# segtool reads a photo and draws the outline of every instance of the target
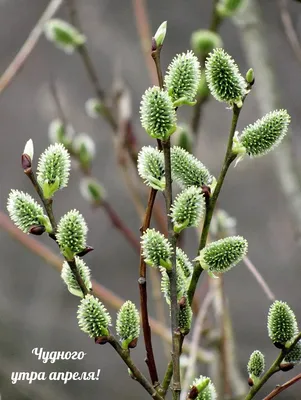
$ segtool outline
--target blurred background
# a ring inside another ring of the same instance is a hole
[[[0,393],[3,400],[48,399],[59,398],[63,400],[118,398],[136,400],[149,397],[140,387],[128,377],[127,369],[110,346],[96,347],[93,341],[78,329],[76,314],[78,299],[69,294],[56,271],[9,236],[7,232],[0,230]],[[57,49],[42,36],[20,72],[0,97],[0,210],[6,212],[7,193],[14,188],[34,193],[20,166],[20,155],[27,140],[32,137],[35,148],[35,160],[48,145],[48,125],[58,114],[49,87],[51,76],[55,81],[65,114],[76,132],[87,132],[95,141],[97,152],[93,165],[93,173],[103,184],[108,194],[108,201],[139,238],[140,221],[116,161],[111,128],[101,118],[94,120],[86,116],[84,104],[94,93],[78,54],[68,55]],[[245,160],[235,168],[231,167],[218,204],[237,219],[238,233],[248,238],[250,258],[267,281],[278,299],[288,301],[301,321],[300,290],[301,275],[300,260],[300,248],[297,242],[294,223],[286,197],[278,179],[273,154],[255,161]],[[89,50],[104,90],[111,91],[116,65],[132,95],[133,122],[139,146],[151,142],[141,127],[138,112],[141,95],[151,84],[136,28],[133,4],[130,0],[87,0],[76,2],[79,15]],[[79,193],[80,171],[75,168],[72,172],[69,187],[57,194],[54,205],[55,214],[58,218],[72,208],[80,210],[89,225],[88,243],[96,249],[85,258],[92,270],[93,278],[122,297],[140,304],[137,281],[139,257],[113,225],[102,209],[93,210]],[[277,351],[268,338],[266,326],[267,313],[270,303],[245,266],[241,264],[224,277],[236,341],[238,362],[243,376],[247,380],[246,365],[250,354],[255,348],[265,352],[267,365],[276,357]],[[282,25],[279,9],[275,0],[259,1],[262,10],[271,69],[276,75],[280,105],[292,115],[292,142],[297,167],[300,150],[300,85],[301,66],[289,44]],[[212,1],[154,0],[146,2],[153,33],[164,19],[168,21],[168,31],[162,54],[162,63],[164,70],[174,56],[190,48],[191,31],[208,27],[212,10]],[[1,74],[10,63],[48,4],[47,0],[0,0],[0,68]],[[211,98],[205,106],[198,140],[194,145],[194,152],[216,177],[221,166],[231,119],[231,112]],[[95,371],[101,369],[99,381],[41,382],[11,384],[12,371]],[[222,24],[221,33],[225,48],[236,60],[242,72],[252,67],[246,59],[241,30],[229,19]],[[58,361],[54,364],[44,364],[31,353],[35,347],[51,351],[83,351],[88,354],[80,361]],[[243,109],[239,123],[239,130],[261,116],[255,94],[251,93]],[[161,337],[154,336],[154,346],[160,377],[164,372],[167,360],[164,356]],[[282,383],[299,371],[297,366],[292,373],[279,374],[270,381],[256,398],[261,399],[278,383]],[[290,1],[289,8],[297,33],[301,37],[301,4]],[[197,238],[193,232],[187,235],[184,247],[190,257],[194,259],[197,246]],[[133,353],[133,358],[145,373],[143,338]],[[297,384],[278,399],[301,399],[301,386]],[[190,121],[192,110],[188,108],[180,111],[180,120]],[[57,248],[45,235],[39,240],[57,252]],[[56,15],[68,19],[64,4]],[[108,307],[114,321],[116,311]],[[151,302],[150,311],[154,316],[154,308]],[[258,77],[262,71],[255,69],[255,73]]]

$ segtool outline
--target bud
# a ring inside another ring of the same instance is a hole
[[[295,334],[298,330],[296,318],[294,313],[288,305],[287,303],[280,301],[276,300],[271,306],[269,310],[267,328],[268,326],[268,333],[270,338],[277,347],[280,345],[283,347],[290,342],[294,338]]]
[[[191,392],[193,389],[193,392],[197,391],[198,395],[197,394],[196,400],[217,400],[217,396],[215,388],[210,378],[200,375],[199,379],[195,379],[191,388]],[[190,397],[190,393],[189,392],[188,399],[192,399],[192,397]]]
[[[110,335],[108,328],[111,324],[111,318],[109,314],[103,304],[96,298],[92,295],[88,294],[85,298],[82,299],[78,308],[77,314],[78,322],[80,329],[86,333],[92,338],[96,338]]]
[[[186,300],[182,306],[180,306],[179,311],[179,328],[180,332],[184,335],[188,334],[191,328],[192,318],[193,315],[191,307],[187,298],[182,298]]]
[[[258,382],[258,378],[263,374],[265,367],[265,361],[264,356],[260,351],[256,350],[250,356],[247,368],[249,376],[252,380],[253,384]]]
[[[79,297],[83,297],[83,293],[67,261],[64,261],[61,272],[61,277],[67,286],[70,293],[74,295]],[[90,275],[90,269],[83,260],[76,256],[75,257],[75,261],[76,267],[80,276],[83,280],[86,287],[89,291],[92,289],[92,285]]]
[[[242,156],[246,153],[252,157],[258,157],[266,154],[279,145],[287,133],[290,121],[290,117],[286,110],[277,110],[267,114],[262,118],[256,121],[255,123],[248,126],[244,129],[240,137],[236,135],[233,145],[233,152]]]
[[[188,257],[184,252],[183,250],[177,247],[176,250],[176,260],[177,268],[180,268],[183,272],[185,277],[188,278],[192,275],[193,270],[193,266]]]
[[[74,152],[76,153],[78,157],[81,164],[86,167],[90,165],[91,161],[94,159],[96,152],[95,144],[93,140],[90,136],[85,133],[81,133],[76,136],[72,143]]]
[[[204,185],[208,185],[212,182],[212,178],[207,168],[197,159],[194,156],[183,149],[177,146],[173,146],[171,149],[171,159],[172,175],[173,179],[183,188],[187,188],[191,186],[195,186],[200,187]]]
[[[202,30],[202,29],[196,31],[192,33],[191,40],[191,44],[192,48],[197,55],[200,56],[205,56],[213,50],[213,49],[218,47],[218,48],[222,47],[222,40],[219,34],[216,33],[209,30]]]
[[[296,344],[286,355],[283,361],[284,363],[288,363],[291,364],[291,363],[295,364],[299,364],[301,361],[301,340],[299,340]],[[296,333],[297,335],[297,332]]]
[[[60,247],[64,255],[68,260],[72,260],[75,254],[80,252],[86,248],[86,237],[88,229],[84,219],[82,215],[76,210],[71,210],[61,218],[57,228],[57,240]]]
[[[208,85],[211,93],[216,100],[227,103],[231,106],[234,104],[241,108],[243,98],[246,94],[247,84],[240,72],[234,60],[222,48],[217,48],[210,53],[205,63],[206,68],[205,72]]]
[[[184,229],[190,227],[197,227],[203,217],[205,209],[205,200],[202,194],[202,189],[195,186],[192,186],[188,188],[183,190],[175,199],[171,207],[170,213],[174,226],[174,232],[180,233]]]
[[[233,16],[242,6],[245,2],[245,0],[220,0],[217,4],[216,8],[219,15],[219,16],[223,18]]]
[[[176,130],[174,134],[172,136],[172,144],[180,147],[187,151],[187,152],[192,153],[194,143],[193,136],[190,129],[188,125],[184,124],[180,125],[178,125]]]
[[[29,233],[37,236],[40,236],[46,231],[45,226],[41,225],[33,225],[29,230],[28,234]]]
[[[209,244],[202,250],[201,249],[200,255],[196,259],[201,265],[204,270],[208,270],[208,273],[211,275],[215,273],[223,273],[229,270],[239,263],[246,254],[247,253],[248,245],[247,241],[241,236],[232,236],[227,238],[216,241]]]
[[[162,46],[166,35],[167,27],[167,21],[164,21],[159,27],[156,32],[154,36],[155,43],[156,47],[157,48]]]
[[[85,36],[78,31],[75,27],[65,21],[58,19],[51,19],[45,23],[44,30],[46,38],[50,41],[54,43],[56,47],[64,51],[68,54],[73,53],[76,48],[84,44],[86,40]]]
[[[159,232],[154,229],[148,229],[142,234],[141,241],[142,253],[145,260],[145,263],[153,267],[161,266],[169,270],[171,269],[171,262],[170,258],[172,253],[172,249],[171,245],[167,239]]]
[[[151,88],[147,89],[142,98],[140,110],[140,117],[142,126],[151,137],[165,141],[168,139],[171,134],[175,132],[176,128],[176,114],[172,100],[166,91],[162,90],[158,86],[154,86]]]
[[[139,176],[143,179],[146,184],[147,185],[157,190],[163,191],[165,188],[165,179],[164,158],[163,153],[157,149],[150,146],[144,146],[141,150],[138,155],[138,159],[137,164]]]
[[[48,217],[44,215],[42,207],[28,194],[21,191],[12,189],[9,195],[7,205],[7,209],[10,217],[17,227],[21,229],[25,233],[30,233],[31,227],[43,225],[48,232],[52,232],[52,228]]]
[[[94,178],[86,177],[81,179],[80,184],[80,191],[84,199],[85,199],[92,204],[101,204],[101,203],[106,197],[106,193],[104,187]]]
[[[42,153],[39,159],[38,163],[37,172],[37,180],[42,189],[44,197],[47,199],[51,198],[56,191],[63,188],[67,186],[69,178],[70,168],[70,157],[68,152],[65,147],[61,144],[55,143],[57,144],[51,145]]]
[[[32,139],[30,139],[26,142],[25,147],[23,153],[24,156],[28,156],[30,162],[30,166],[26,167],[29,168],[30,168],[33,160],[34,148]],[[26,169],[25,167],[24,169]]]
[[[188,288],[188,283],[189,283],[184,274],[184,273],[178,265],[177,266],[177,299],[178,301],[185,296]],[[160,268],[161,274],[161,290],[166,300],[167,304],[170,304],[170,281],[169,276],[165,269],[164,268]]]
[[[139,313],[135,305],[130,301],[126,301],[122,306],[119,311],[117,316],[116,327],[116,331],[121,340],[123,349],[126,349],[136,347],[137,342],[140,332],[140,318]]]
[[[85,104],[85,109],[88,116],[95,119],[97,118],[101,115],[103,110],[103,106],[99,99],[95,98],[91,98],[87,100]]]
[[[251,68],[247,71],[246,75],[246,79],[247,83],[250,83],[248,84],[253,85],[255,81],[255,77],[253,68]]]
[[[189,52],[177,55],[172,61],[169,66],[165,78],[165,85],[168,92],[172,99],[174,107],[177,107],[185,104],[188,105],[195,105],[196,101],[196,96],[200,81],[201,75],[200,64],[197,58],[192,51],[187,51]]]
[[[50,142],[54,144],[57,143],[61,143],[66,146],[70,146],[71,143],[75,133],[73,127],[69,124],[67,124],[65,128],[63,122],[59,119],[55,119],[50,122],[48,129],[48,135]]]

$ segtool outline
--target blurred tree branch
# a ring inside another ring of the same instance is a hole
[[[31,53],[36,45],[43,32],[44,25],[47,20],[51,19],[63,3],[63,0],[51,0],[46,9],[39,20],[30,33],[27,39],[17,54],[12,62],[1,76],[0,79],[0,93],[6,89],[23,66],[28,57]]]

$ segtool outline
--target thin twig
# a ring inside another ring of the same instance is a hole
[[[152,397],[153,399],[158,400],[163,400],[163,399],[154,388],[148,381],[147,379],[140,371],[133,362],[130,356],[130,354],[129,350],[126,350],[122,348],[118,342],[113,336],[109,336],[108,341],[120,356],[129,368],[133,374],[135,378],[146,390]]]
[[[140,243],[133,232],[126,225],[118,214],[110,204],[104,199],[93,206],[98,207],[103,209],[110,220],[113,226],[121,233],[130,244],[134,250],[140,253]],[[50,85],[50,90],[54,100],[58,114],[63,123],[65,130],[67,125],[67,119],[64,112],[59,95],[55,81],[51,78]],[[72,145],[66,146],[72,158],[78,161],[82,174],[91,178],[97,178],[93,177],[91,167],[88,167],[80,162],[79,155],[73,151]]]
[[[140,299],[141,315],[143,332],[146,351],[146,361],[149,371],[151,378],[153,384],[158,382],[158,376],[153,351],[152,344],[151,331],[149,321],[147,299],[146,265],[141,251],[140,256],[139,277],[138,284],[139,282]],[[150,192],[147,206],[143,223],[140,229],[141,235],[149,228],[151,219],[152,212],[157,192],[155,189],[151,189]]]
[[[270,400],[274,398],[279,394],[294,384],[301,380],[301,373],[299,374],[288,381],[286,383],[276,387],[269,395],[264,398],[264,400]]]
[[[129,242],[133,248],[134,249],[139,253],[140,251],[140,243],[139,241],[131,230],[123,222],[119,216],[107,200],[103,200],[101,206],[106,212],[106,213],[109,217],[114,227],[120,231],[123,235]]]
[[[251,389],[248,394],[245,398],[245,400],[250,400],[254,398],[254,397],[262,387],[269,379],[271,376],[280,370],[280,365],[283,360],[288,352],[293,349],[296,344],[298,343],[301,338],[301,331],[295,338],[291,345],[287,348],[282,349],[278,356],[271,366],[266,372],[259,380]]]
[[[46,22],[53,17],[53,16],[58,10],[62,4],[64,0],[53,0],[49,2],[47,7],[42,15],[17,54],[14,59],[2,75],[0,79],[0,93],[6,89],[23,66],[28,57],[31,53],[35,47],[39,39],[43,33],[43,29]]]
[[[31,236],[30,235],[26,235],[11,222],[7,215],[0,211],[0,228],[9,234],[13,238],[31,252],[39,257],[60,273],[62,269],[63,260],[51,250]],[[117,310],[124,304],[125,300],[120,297],[94,280],[92,280],[93,294],[106,304],[111,307]],[[152,331],[166,342],[171,344],[171,338],[170,331],[161,323],[150,317],[149,321]],[[198,359],[202,362],[207,363],[211,362],[211,353],[200,348],[198,350]],[[183,345],[183,351],[187,354],[191,343],[187,343]]]
[[[202,250],[206,245],[208,235],[211,221],[215,207],[219,194],[224,182],[225,177],[230,166],[236,157],[232,151],[232,147],[233,139],[235,132],[239,116],[241,109],[234,105],[233,108],[233,113],[231,127],[228,142],[227,149],[222,168],[214,191],[212,196],[206,209],[206,214],[203,226],[198,252]],[[188,298],[191,305],[197,285],[200,276],[203,270],[199,262],[196,262],[188,291]]]
[[[88,77],[95,92],[96,96],[102,104],[102,114],[112,128],[115,133],[118,128],[117,122],[113,114],[111,109],[107,105],[106,96],[100,84],[97,74],[96,70],[93,63],[89,52],[87,47],[84,43],[83,45],[77,47],[77,50],[85,67]],[[67,0],[67,4],[70,20],[73,25],[80,31],[82,31],[77,11],[75,4],[75,0]]]
[[[170,283],[171,314],[172,346],[173,374],[173,382],[172,386],[173,394],[173,400],[179,400],[181,391],[180,368],[181,338],[181,334],[178,328],[179,308],[177,296],[177,283],[176,260],[176,250],[177,236],[173,228],[173,224],[170,213],[172,202],[172,186],[171,169],[170,146],[170,138],[166,142],[162,142],[164,156],[165,174],[166,183],[165,194],[167,218],[168,230],[168,238],[172,248],[172,254],[171,259],[172,267],[171,271],[167,271],[169,277]]]
[[[144,55],[145,61],[149,74],[152,84],[156,84],[157,79],[157,75],[156,70],[153,63],[151,59],[149,50],[151,47],[151,37],[152,37],[150,28],[149,23],[149,19],[147,13],[145,0],[132,0],[133,7],[135,15],[137,29],[139,37],[142,50]]]
[[[267,283],[262,276],[258,270],[255,266],[247,256],[246,255],[243,259],[244,264],[246,265],[250,272],[251,272],[261,288],[266,295],[269,300],[274,301],[276,298],[274,294],[271,290]]]
[[[291,16],[288,9],[288,1],[286,0],[278,0],[278,4],[280,9],[281,18],[283,25],[285,33],[293,51],[299,63],[301,63],[301,47],[299,39],[296,31],[293,24]]]
[[[188,391],[189,387],[192,383],[195,371],[195,367],[197,359],[196,355],[203,326],[204,321],[209,307],[213,299],[214,294],[213,290],[209,290],[206,295],[204,299],[197,315],[196,319],[194,323],[194,328],[192,334],[190,352],[188,358],[188,363],[187,361],[188,366],[185,375],[183,379],[182,390],[180,400],[186,400],[186,392]]]
[[[40,198],[50,222],[52,227],[52,232],[48,235],[59,245],[56,238],[56,234],[57,224],[53,213],[52,204],[52,198],[48,199],[45,198],[40,186],[37,181],[34,173],[31,167],[24,170],[24,174],[25,173],[32,183],[36,191]],[[73,257],[71,260],[65,257],[65,261],[66,260],[84,296],[85,296],[91,291],[87,287],[76,265],[75,259]]]

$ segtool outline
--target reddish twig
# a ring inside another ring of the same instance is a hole
[[[251,272],[261,288],[268,298],[269,300],[274,301],[275,301],[276,298],[274,294],[269,287],[267,283],[262,276],[255,266],[247,256],[246,255],[243,259],[244,264],[246,265],[250,272]]]
[[[139,254],[140,251],[140,243],[139,241],[134,234],[123,222],[119,216],[110,204],[105,200],[104,199],[101,203],[101,207],[103,208],[110,219],[114,227],[120,231],[126,239],[131,245]]]
[[[147,15],[145,0],[132,0],[133,7],[135,14],[136,24],[141,46],[144,54],[146,66],[147,66],[152,84],[157,84],[157,73],[154,65],[150,56],[151,40],[152,35],[150,28],[149,19]]]
[[[44,25],[57,11],[61,5],[63,1],[61,0],[51,0],[46,9],[40,18],[35,26],[30,33],[27,39],[11,63],[2,75],[0,79],[0,93],[7,88],[19,71],[20,71],[29,55],[31,54],[43,32]]]
[[[288,10],[288,1],[286,0],[278,0],[278,4],[280,9],[281,18],[283,25],[285,33],[293,51],[300,64],[301,62],[301,47],[299,39],[290,14]]]
[[[285,383],[285,384],[277,386],[269,395],[264,398],[264,400],[270,400],[274,398],[279,394],[294,384],[300,380],[301,380],[301,373],[299,374],[290,380]]]
[[[154,385],[158,380],[158,376],[153,352],[152,343],[151,331],[149,321],[147,299],[147,293],[146,270],[146,265],[141,251],[140,255],[139,278],[140,303],[141,311],[142,326],[143,330],[146,353],[146,361],[149,371],[152,382]],[[151,219],[152,212],[157,192],[155,189],[151,189],[149,195],[148,202],[145,214],[143,223],[140,229],[141,235],[149,228]]]
[[[100,84],[97,73],[89,53],[87,48],[85,44],[77,47],[77,50],[80,56],[83,63],[89,79],[97,97],[102,104],[102,114],[112,128],[115,133],[118,128],[117,122],[113,114],[111,109],[107,105],[106,97],[105,93]],[[78,16],[77,11],[74,0],[67,0],[67,5],[70,19],[71,23],[81,31],[82,31],[80,22]]]

